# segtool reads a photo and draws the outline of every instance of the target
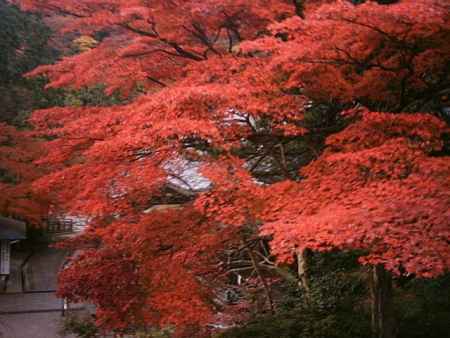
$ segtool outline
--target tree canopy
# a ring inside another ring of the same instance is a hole
[[[44,145],[48,152],[37,163],[51,169],[48,174],[34,181],[33,189],[59,207],[60,212],[90,218],[86,233],[66,245],[85,249],[61,275],[60,294],[74,301],[92,301],[97,307],[97,322],[105,328],[122,330],[135,325],[177,325],[179,336],[200,336],[209,323],[228,312],[214,298],[222,283],[215,273],[222,259],[218,253],[228,246],[242,243],[245,230],[271,239],[269,246],[280,262],[292,262],[298,250],[361,250],[361,263],[383,267],[395,274],[434,277],[446,272],[450,266],[450,168],[445,136],[450,131],[435,109],[449,89],[450,3],[438,0],[399,1],[389,5],[369,1],[359,5],[348,1],[222,1],[20,0],[21,8],[66,17],[65,30],[87,35],[104,34],[100,42],[79,54],[65,57],[55,64],[40,66],[28,75],[46,75],[50,80],[49,87],[81,87],[103,82],[111,93],[118,89],[125,98],[139,87],[143,94],[124,105],[51,108],[34,112],[31,118],[35,135],[47,139]],[[189,197],[183,206],[149,211],[173,179],[184,187]],[[198,163],[210,185],[201,191],[188,185],[172,168],[178,162]]]
[[[23,74],[43,63],[49,63],[51,56],[51,49],[47,47],[47,42],[50,35],[50,30],[40,21],[38,17],[29,15],[20,11],[17,7],[11,5],[5,0],[0,1],[0,16],[2,19],[0,23],[0,84],[4,84],[10,81],[16,80]]]

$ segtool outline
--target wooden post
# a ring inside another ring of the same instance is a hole
[[[0,243],[0,275],[9,275],[10,273],[10,257],[11,253],[10,242],[9,240],[1,240]]]

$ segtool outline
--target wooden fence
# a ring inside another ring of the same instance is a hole
[[[47,232],[50,233],[68,233],[73,232],[75,222],[73,220],[69,219],[48,219],[47,222]]]

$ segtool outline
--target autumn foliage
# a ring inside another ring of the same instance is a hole
[[[26,220],[32,224],[37,225],[42,225],[42,218],[45,218],[48,210],[48,202],[45,197],[34,192],[31,186],[33,181],[46,172],[36,166],[32,163],[45,153],[43,147],[26,132],[17,130],[18,129],[0,122],[0,188],[2,193],[0,197],[0,214],[7,215]]]
[[[65,57],[56,64],[38,67],[29,76],[46,74],[52,87],[70,86],[75,88],[105,82],[110,93],[116,90],[131,97],[137,86],[146,92],[126,105],[108,107],[54,108],[34,112],[31,121],[35,135],[50,139],[44,144],[48,152],[37,163],[53,169],[50,173],[34,181],[33,191],[49,197],[62,213],[89,217],[90,224],[84,235],[66,245],[84,249],[61,274],[60,294],[72,300],[93,302],[97,307],[97,323],[110,330],[142,325],[178,325],[180,335],[190,336],[192,327],[205,328],[223,308],[213,300],[221,282],[214,272],[220,261],[218,253],[228,244],[242,242],[241,229],[249,227],[270,239],[271,250],[280,262],[292,262],[296,251],[303,248],[324,251],[335,249],[360,250],[363,264],[381,265],[396,274],[432,277],[447,272],[450,266],[450,165],[443,137],[449,131],[444,122],[427,110],[448,87],[450,21],[447,1],[430,0],[402,1],[386,7],[371,1],[357,6],[348,1],[305,1],[303,8],[295,1],[175,1],[21,0],[22,8],[68,16],[64,29],[86,35],[105,31],[106,37],[98,44],[77,55]],[[202,174],[212,182],[208,190],[197,194],[181,208],[145,213],[173,177],[168,165],[180,159],[203,164]]]
[[[450,190],[446,178],[450,173],[447,159],[429,155],[442,149],[442,144],[439,137],[446,129],[444,124],[436,119],[428,116],[363,112],[357,121],[343,131],[328,138],[327,149],[317,161],[302,169],[302,175],[307,178],[300,184],[281,183],[276,194],[292,201],[288,204],[281,200],[269,203],[269,214],[262,233],[274,234],[273,247],[279,258],[290,260],[292,247],[308,247],[316,250],[345,249],[361,249],[367,253],[360,258],[362,262],[374,265],[381,264],[395,273],[431,277],[445,272],[450,262],[448,242],[450,228],[447,223]]]

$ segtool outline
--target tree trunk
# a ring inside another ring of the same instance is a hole
[[[295,11],[296,15],[303,19],[305,19],[304,10],[304,0],[293,0],[294,8],[295,6]]]
[[[311,299],[310,289],[308,265],[309,251],[308,249],[301,249],[296,252],[297,260],[298,283],[301,290],[304,291],[305,299],[309,302]]]
[[[371,282],[372,310],[372,333],[374,338],[396,338],[395,322],[392,304],[392,278],[390,273],[384,269],[382,265],[372,266]]]

